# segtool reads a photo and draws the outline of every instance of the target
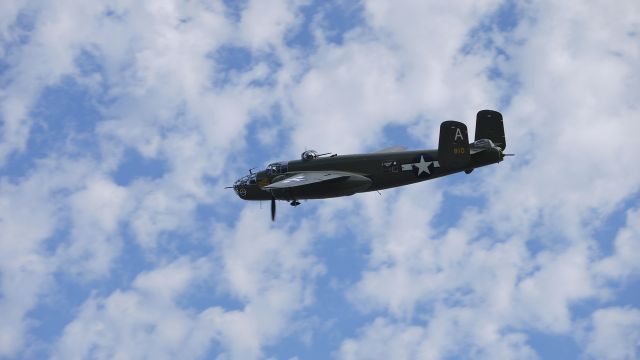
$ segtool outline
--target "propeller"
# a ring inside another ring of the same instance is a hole
[[[271,201],[271,217],[272,221],[275,221],[276,211],[276,200],[274,196],[272,196]]]

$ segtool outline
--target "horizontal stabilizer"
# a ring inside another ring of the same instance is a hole
[[[438,158],[440,165],[449,168],[465,167],[470,161],[470,155],[467,128],[465,124],[457,121],[446,121],[441,124],[438,151]]]

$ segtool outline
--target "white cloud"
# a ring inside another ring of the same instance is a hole
[[[584,353],[588,358],[599,359],[632,359],[636,358],[640,352],[640,310],[633,308],[611,307],[596,310],[589,321],[585,323],[579,333],[580,342],[584,347]]]
[[[121,244],[119,237],[119,225],[130,212],[131,205],[128,200],[127,190],[104,178],[85,179],[85,188],[78,191],[68,198],[72,222],[72,230],[70,236],[72,240],[63,251],[66,264],[66,270],[88,278],[108,274],[113,260],[119,255]]]
[[[267,112],[274,100],[268,89],[251,88],[250,83],[265,76],[265,67],[255,67],[222,89],[214,89],[213,75],[217,68],[210,56],[219,46],[229,42],[236,25],[224,17],[224,6],[221,2],[208,5],[168,1],[147,5],[124,1],[106,5],[58,3],[33,6],[34,27],[25,43],[19,44],[7,60],[11,66],[3,74],[3,87],[1,96],[3,141],[0,147],[0,158],[3,163],[10,154],[24,149],[32,122],[27,114],[45,87],[54,85],[64,76],[71,76],[95,96],[106,87],[106,96],[114,100],[101,114],[109,120],[96,124],[99,145],[104,162],[99,165],[90,158],[65,158],[52,154],[32,169],[26,180],[11,184],[3,180],[2,241],[2,303],[3,325],[1,354],[14,355],[22,349],[28,311],[38,304],[38,296],[46,290],[54,271],[67,271],[84,278],[108,274],[121,249],[120,226],[124,219],[129,222],[139,243],[153,251],[162,233],[192,227],[192,214],[197,202],[211,202],[221,191],[212,192],[202,177],[220,175],[230,150],[242,148],[246,125],[254,114]],[[161,158],[169,164],[168,172],[155,181],[139,180],[126,187],[115,185],[108,176],[116,169],[127,146],[134,147],[147,157]],[[136,292],[116,291],[108,298],[89,298],[69,331],[84,332],[83,320],[96,316],[118,324],[103,307],[130,309],[143,297]],[[272,7],[278,16],[266,22],[258,46],[281,42],[285,31],[296,21],[295,6],[289,8],[282,3]],[[266,328],[271,319],[259,301],[240,314],[231,313],[226,317],[243,316],[251,328],[253,314],[266,317]],[[85,74],[76,60],[81,51],[88,53],[100,72]],[[69,235],[57,235],[50,258],[43,257],[48,238],[59,228],[69,229]],[[8,11],[3,13],[3,35],[20,7],[3,3]],[[175,311],[177,324],[194,319],[183,311],[166,305]],[[275,290],[267,298],[274,303],[287,294]],[[137,284],[140,293],[151,280],[141,275]],[[135,317],[130,325],[118,325],[138,333]],[[219,312],[214,309],[201,316],[209,320]],[[89,328],[85,344],[97,333]],[[258,15],[253,4],[246,18]],[[102,354],[109,354],[109,344],[103,344]],[[244,24],[244,30],[249,31],[252,24]]]
[[[123,205],[126,200],[127,194],[126,190],[110,181],[102,178],[98,178],[89,180],[86,188],[74,194],[70,200],[75,213],[76,218],[87,217],[84,221],[89,223],[102,231],[112,232],[116,230],[119,220]]]
[[[470,120],[478,109],[497,105],[499,93],[489,82],[485,73],[492,60],[492,53],[477,52],[462,56],[460,51],[468,40],[467,35],[481,17],[491,12],[495,5],[489,3],[448,5],[441,9],[437,6],[419,3],[406,3],[398,6],[396,2],[378,1],[364,3],[366,19],[370,28],[352,30],[341,46],[322,42],[310,60],[310,69],[290,91],[292,95],[291,108],[287,108],[288,119],[294,127],[292,146],[298,149],[311,146],[341,153],[359,151],[378,144],[384,127],[391,124],[410,125],[419,122],[412,130],[414,137],[430,147],[438,138],[433,129],[436,123],[447,119]]]
[[[15,35],[12,33],[10,28],[15,24],[18,15],[23,9],[25,4],[22,2],[14,1],[16,2],[9,1],[3,2],[0,6],[0,39],[3,42],[7,42],[13,40]],[[4,48],[0,52],[0,58],[4,58]]]
[[[614,253],[610,256],[603,259],[596,264],[596,272],[606,277],[615,279],[618,278],[623,278],[636,273],[640,270],[640,267],[634,256],[640,251],[640,209],[629,209],[626,215],[626,227],[619,230],[614,240]]]
[[[76,317],[66,328],[57,350],[57,356],[61,358],[140,356],[167,358],[178,356],[189,358],[201,357],[212,352],[224,358],[258,358],[264,355],[264,347],[287,335],[291,335],[296,321],[295,314],[313,302],[313,280],[323,269],[309,253],[310,234],[307,224],[293,230],[293,236],[287,237],[283,231],[271,228],[267,217],[258,218],[263,213],[249,207],[243,213],[233,229],[221,227],[213,240],[216,250],[211,257],[193,261],[182,258],[139,274],[128,290],[117,290],[105,297],[94,295],[83,304]],[[181,300],[201,284],[211,281],[212,276],[217,286],[217,291],[239,301],[240,309],[213,306],[197,311]]]
[[[308,0],[253,0],[248,3],[243,10],[239,27],[242,41],[246,42],[254,49],[261,50],[270,46],[282,47],[286,33],[300,23],[301,19],[297,11],[299,7],[308,3]]]
[[[382,124],[397,119],[403,119],[411,115],[397,109],[403,109],[402,90],[397,82],[399,75],[400,67],[392,52],[376,43],[356,43],[343,47],[328,47],[317,56],[311,69],[296,88],[292,90],[294,111],[290,116],[295,128],[292,147],[299,149],[311,146],[328,151],[347,153],[359,150],[365,145],[375,143],[374,135],[379,135]]]
[[[584,247],[574,247],[562,252],[555,253],[547,252],[539,254],[533,264],[536,271],[532,274],[523,278],[518,283],[515,290],[511,313],[514,323],[525,328],[533,328],[552,333],[567,333],[571,328],[572,319],[570,307],[573,303],[596,295],[596,289],[592,283],[591,274],[589,270],[589,255]]]
[[[527,157],[528,165],[516,173],[502,173],[495,185],[500,202],[522,204],[512,215],[504,214],[512,221],[521,221],[515,217],[529,218],[538,215],[571,238],[584,238],[587,234],[582,230],[592,230],[588,224],[611,212],[622,199],[637,190],[640,174],[635,167],[624,166],[639,161],[637,152],[628,151],[625,139],[629,133],[638,133],[638,111],[629,95],[639,90],[637,81],[629,81],[639,76],[634,69],[638,59],[638,46],[629,34],[637,25],[633,16],[619,16],[630,3],[611,11],[606,3],[597,3],[586,8],[580,3],[548,4],[537,5],[534,10],[540,15],[530,22],[523,22],[516,32],[521,44],[512,46],[509,51],[513,59],[504,66],[517,75],[520,87],[505,115],[508,131],[513,140],[511,150]],[[505,206],[503,212],[512,211],[513,207]],[[594,216],[588,217],[590,211]]]
[[[3,319],[0,325],[0,356],[14,356],[25,344],[25,334],[29,325],[24,318],[26,313],[36,304],[38,296],[51,284],[50,272],[53,264],[46,257],[40,254],[19,254],[10,259],[2,259],[2,288],[2,301],[0,305],[0,315]]]
[[[241,354],[247,352],[253,357],[260,354],[262,345],[269,344],[284,335],[293,335],[290,331],[294,314],[313,303],[314,279],[323,272],[323,268],[311,253],[311,224],[305,221],[297,227],[286,227],[282,229],[273,229],[264,211],[251,207],[243,211],[234,229],[219,228],[214,238],[216,249],[216,256],[220,257],[221,267],[216,277],[223,290],[245,303],[244,311],[229,316],[238,317],[238,323],[230,327],[225,333],[232,354]]]
[[[199,312],[180,308],[176,303],[176,298],[190,286],[206,277],[209,268],[205,261],[192,261],[182,258],[148,272],[141,273],[134,281],[130,290],[117,290],[104,298],[95,295],[86,300],[79,310],[78,316],[66,327],[58,344],[54,358],[92,358],[151,357],[165,359],[178,357],[193,358],[202,356],[207,350],[216,334],[215,330],[217,325],[212,318],[220,309],[210,309]]]
[[[191,261],[183,258],[139,275],[133,282],[131,290],[117,290],[103,299],[95,295],[83,304],[76,318],[66,327],[57,352],[59,358],[136,356],[170,358],[178,355],[189,358],[204,356],[211,346],[221,347],[220,355],[226,354],[232,358],[257,358],[262,356],[264,346],[290,333],[294,314],[312,302],[312,279],[322,271],[315,259],[307,254],[310,238],[305,226],[289,234],[269,229],[268,220],[255,220],[259,213],[254,209],[245,211],[234,229],[222,229],[214,240],[219,251],[214,259]],[[189,295],[187,291],[213,275],[220,286],[218,290],[238,299],[243,304],[239,310],[211,307],[197,312],[181,306],[180,297]]]
[[[341,359],[385,359],[389,358],[400,359],[437,359],[455,357],[486,359],[502,358],[507,359],[537,359],[536,353],[526,344],[526,336],[519,333],[506,333],[497,331],[496,325],[491,320],[480,314],[474,309],[439,309],[431,316],[427,327],[402,323],[391,323],[379,317],[361,331],[356,339],[349,339],[342,343],[338,356]],[[484,322],[477,321],[476,316],[482,317]]]
[[[6,62],[12,65],[3,76],[3,87],[0,91],[0,118],[2,122],[0,137],[0,165],[4,165],[9,155],[15,151],[24,152],[32,123],[29,112],[44,88],[56,84],[63,75],[74,73],[74,66],[73,61],[79,49],[74,45],[88,33],[76,30],[75,25],[82,29],[100,8],[89,4],[83,4],[79,6],[71,6],[59,3],[64,9],[73,8],[74,11],[58,11],[54,5],[45,4],[40,7],[29,8],[28,15],[34,17],[34,28],[28,35],[29,41],[19,46],[7,57]]]
[[[404,359],[417,358],[416,347],[425,336],[423,328],[416,326],[405,326],[394,324],[389,324],[383,319],[378,318],[365,330],[360,335],[359,341],[348,340],[343,343],[340,350],[339,357],[343,359],[380,359],[387,358]]]
[[[386,212],[376,215],[375,219],[398,217],[403,223],[387,222],[370,234],[372,247],[369,267],[352,290],[350,297],[355,307],[365,311],[372,310],[384,311],[397,326],[427,332],[419,343],[409,348],[427,358],[440,358],[467,352],[475,357],[493,358],[498,357],[535,357],[534,352],[528,347],[526,335],[504,330],[508,327],[519,329],[538,328],[543,331],[570,331],[568,309],[574,299],[581,299],[591,294],[589,271],[583,266],[576,266],[585,263],[584,252],[569,251],[564,255],[531,259],[523,243],[515,239],[497,244],[486,238],[475,238],[484,225],[485,217],[472,211],[462,217],[458,229],[451,229],[441,235],[433,230],[435,213],[423,213],[424,207],[407,211],[397,211],[404,207],[403,202],[425,203],[425,194],[438,192],[425,183],[420,189],[408,188]],[[342,349],[348,359],[349,349],[375,349],[371,337],[381,336],[377,324],[368,324],[363,329],[368,335],[358,339],[345,341]],[[436,200],[431,206],[434,212],[439,210],[440,205]],[[428,319],[425,326],[416,326],[423,318]],[[353,357],[367,356],[359,353]],[[542,273],[533,270],[543,268]]]
[[[39,169],[34,171],[25,178],[13,183],[4,178],[0,182],[0,264],[1,279],[0,316],[3,320],[0,326],[0,355],[12,356],[24,346],[25,335],[29,322],[25,316],[38,302],[43,293],[53,287],[52,274],[60,264],[60,258],[51,254],[55,251],[46,249],[47,241],[55,241],[55,232],[64,225],[66,210],[63,192],[73,192],[82,180],[92,169],[88,163],[76,163],[72,166],[66,161],[59,159],[39,162]]]
[[[384,207],[375,194],[364,199],[364,218],[360,221],[372,225],[364,227],[360,235],[372,243],[370,262],[375,269],[362,273],[363,277],[354,294],[356,304],[365,307],[387,306],[394,315],[411,315],[418,300],[435,288],[443,285],[437,278],[438,266],[437,261],[438,255],[433,242],[428,239],[433,234],[428,225],[429,219],[433,218],[441,202],[441,195],[431,196],[425,194],[437,194],[435,185],[427,183],[419,187],[412,187],[401,193],[390,206]],[[429,278],[427,273],[433,273],[433,277]]]

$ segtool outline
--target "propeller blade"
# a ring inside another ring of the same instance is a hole
[[[275,221],[276,211],[276,201],[275,197],[272,197],[271,200],[271,215],[272,221]]]

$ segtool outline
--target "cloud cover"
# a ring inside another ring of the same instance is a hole
[[[638,194],[640,183],[637,146],[638,122],[640,7],[634,2],[562,2],[519,3],[494,1],[441,3],[378,0],[360,3],[277,0],[237,2],[72,3],[3,2],[0,20],[0,319],[0,357],[293,358],[518,358],[555,357],[634,358],[638,352],[638,267],[634,255],[640,247]],[[307,203],[295,210],[281,209],[276,225],[257,204],[245,204],[221,188],[251,167],[272,160],[292,158],[305,146],[342,153],[372,150],[394,143],[432,148],[438,123],[446,119],[466,120],[472,133],[474,113],[489,107],[504,113],[509,149],[519,156],[467,176],[457,176],[383,193]]]

